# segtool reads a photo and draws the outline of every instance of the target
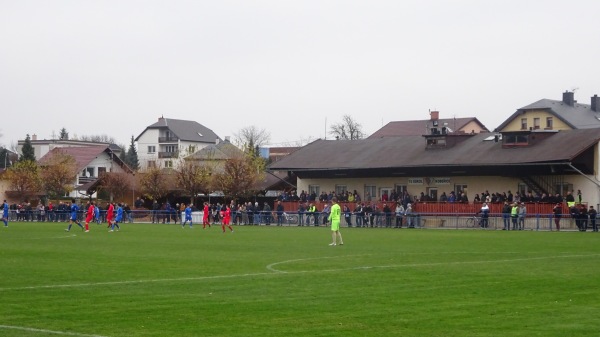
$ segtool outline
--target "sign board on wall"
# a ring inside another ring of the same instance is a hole
[[[447,185],[451,184],[451,178],[447,177],[434,177],[430,178],[429,177],[425,178],[408,178],[408,185],[422,185],[426,183],[428,185]]]
[[[411,185],[423,185],[424,183],[424,179],[422,178],[408,178],[408,184]]]

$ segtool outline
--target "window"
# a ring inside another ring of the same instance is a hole
[[[149,161],[147,162],[148,168],[156,168],[156,162],[154,161]]]
[[[513,145],[511,146],[518,145],[527,145],[528,143],[528,135],[524,134],[517,135],[513,134],[508,134],[503,136],[503,145]]]
[[[389,187],[383,187],[379,189],[379,200],[382,200],[383,202],[383,198],[384,194],[386,194],[389,201],[392,193],[393,189]]]
[[[396,186],[395,184],[395,189],[398,196],[402,196],[405,191],[407,191],[407,186],[405,185],[401,185],[397,184]]]
[[[335,191],[336,195],[341,195],[341,194],[346,192],[347,190],[347,186],[345,185],[335,185]]]
[[[537,118],[537,117],[533,119],[533,129],[537,130],[540,129],[540,118]]]
[[[82,172],[82,176],[85,177],[95,177],[94,174],[94,167],[86,167]]]
[[[101,177],[103,177],[101,176],[107,172],[107,171],[106,167],[98,167],[98,176]]]
[[[438,201],[438,188],[436,187],[428,187],[427,190],[427,194],[429,198],[430,201]]]
[[[573,191],[573,184],[565,183],[559,183],[555,185],[555,194],[557,193],[563,196],[567,195],[567,192],[572,191]]]
[[[547,117],[546,120],[546,129],[551,130],[553,129],[553,118],[551,117]]]
[[[467,192],[468,188],[469,187],[465,184],[456,184],[454,190],[458,199],[459,198],[460,198],[462,192],[463,194],[463,192],[468,196]]]
[[[168,160],[166,161],[165,162],[165,168],[172,168],[173,166],[173,161],[169,160]]]
[[[433,146],[434,147],[442,147],[446,145],[446,138],[442,137],[438,137],[440,138],[427,138],[427,146],[429,147]]]
[[[376,199],[376,186],[372,185],[365,185],[364,190],[364,200],[366,201],[370,201],[374,199]]]
[[[172,153],[178,152],[177,151],[177,146],[175,145],[169,145],[165,146],[165,152]]]
[[[521,130],[527,130],[527,118],[521,118]]]
[[[148,152],[149,154],[157,152],[156,151],[156,147],[154,146],[148,146]]]
[[[528,191],[528,188],[526,184],[524,183],[519,183],[517,189],[517,193],[521,194],[522,195],[526,195]]]
[[[320,193],[320,186],[318,185],[309,185],[308,188],[308,192],[310,195],[313,194],[317,196],[318,197]]]

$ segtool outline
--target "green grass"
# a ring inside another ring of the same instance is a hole
[[[235,227],[235,233],[222,234],[219,227],[203,230],[200,225],[192,230],[173,225],[125,224],[120,232],[108,233],[104,226],[94,225],[90,233],[83,233],[76,227],[69,233],[63,232],[64,224],[11,223],[9,228],[0,228],[0,336],[236,336],[598,336],[600,321],[600,234],[572,232],[515,232],[466,230],[342,229],[345,246],[329,247],[330,232],[327,228],[301,227]]]

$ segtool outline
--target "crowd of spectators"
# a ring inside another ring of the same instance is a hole
[[[42,200],[38,200],[36,205],[32,205],[31,201],[24,201],[20,203],[14,203],[9,206],[9,216],[12,221],[39,222],[68,222],[70,212],[71,202],[67,201],[58,201],[56,204],[51,201],[46,203]],[[133,221],[132,211],[130,207],[127,203],[122,203],[124,212],[124,215],[129,222]],[[84,219],[83,218],[87,209],[81,201],[78,205],[79,207],[78,220]],[[100,207],[101,221],[106,222],[106,210]]]

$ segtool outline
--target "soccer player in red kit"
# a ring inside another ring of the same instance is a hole
[[[230,226],[231,210],[229,206],[226,206],[225,210],[222,211],[222,219],[223,217],[222,225],[222,229],[224,234],[226,232],[225,228],[226,226],[229,227],[230,231],[233,232],[233,229],[231,225]]]
[[[86,232],[89,231],[89,224],[93,219],[95,211],[95,209],[94,202],[90,200],[88,209],[87,210],[85,224],[85,230]]]
[[[204,202],[203,215],[203,230],[206,226],[207,224],[210,229],[211,226],[209,222],[209,216],[210,210],[209,206],[207,202]]]
[[[113,223],[114,215],[114,206],[113,204],[109,202],[108,205],[107,213],[106,217],[108,225],[107,228],[111,228]]]

